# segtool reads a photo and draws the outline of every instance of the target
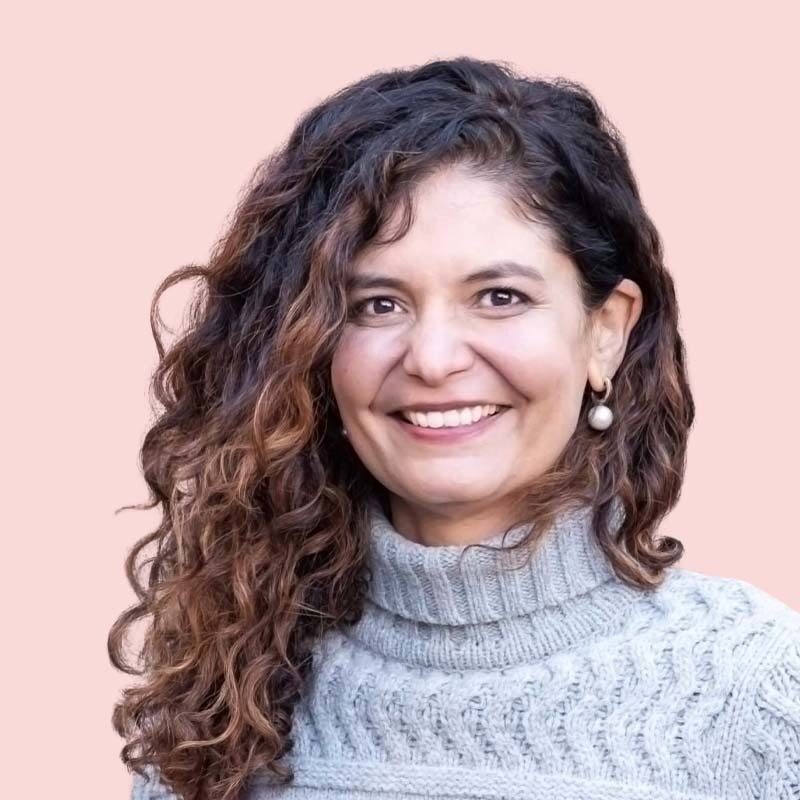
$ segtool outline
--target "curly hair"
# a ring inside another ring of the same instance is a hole
[[[403,236],[411,219],[414,186],[443,165],[463,164],[503,185],[520,213],[548,225],[558,246],[577,266],[586,312],[599,307],[623,277],[639,284],[644,306],[614,380],[615,423],[600,436],[587,425],[585,412],[559,459],[520,499],[525,514],[544,532],[558,511],[575,502],[591,502],[597,538],[621,580],[643,589],[655,587],[684,551],[678,539],[654,536],[658,523],[677,502],[683,478],[688,434],[694,417],[673,281],[665,268],[659,235],[643,206],[622,138],[585,86],[565,78],[536,79],[520,75],[510,64],[461,57],[371,74],[327,98],[300,118],[285,144],[256,167],[226,231],[215,244],[206,265],[183,265],[165,278],[152,299],[151,326],[160,358],[150,388],[161,407],[139,453],[150,502],[118,509],[162,507],[162,523],[130,549],[124,567],[138,601],[118,616],[108,635],[108,653],[115,668],[145,680],[126,689],[112,711],[113,727],[126,741],[120,758],[140,776],[155,767],[163,783],[186,800],[229,800],[240,796],[249,775],[262,769],[288,784],[294,775],[281,759],[292,749],[291,718],[312,666],[312,646],[328,629],[358,621],[367,586],[368,498],[387,498],[343,437],[329,377],[332,355],[347,319],[346,279],[359,249],[379,238],[394,211],[402,209],[404,223],[388,242]],[[164,291],[181,280],[202,280],[190,307],[188,325],[165,351],[158,305]],[[142,618],[147,622],[135,660],[125,656],[125,638]],[[617,501],[624,507],[624,525],[612,536],[608,516]]]

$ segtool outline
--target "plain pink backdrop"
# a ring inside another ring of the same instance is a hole
[[[26,4],[4,14],[2,47],[5,117],[3,128],[4,314],[7,490],[4,522],[6,648],[6,797],[127,798],[130,778],[118,758],[122,742],[110,728],[111,705],[130,679],[116,673],[106,659],[106,634],[115,616],[135,599],[123,576],[123,557],[136,539],[156,526],[156,512],[113,513],[115,507],[147,498],[136,458],[150,416],[146,383],[157,359],[148,324],[149,301],[158,282],[178,264],[205,260],[254,165],[284,140],[300,112],[368,71],[463,54],[509,61],[530,74],[577,78],[591,89],[624,135],[646,205],[663,237],[668,267],[675,277],[697,411],[682,502],[661,527],[685,543],[684,568],[745,579],[800,609],[798,495],[798,157],[796,4],[788,3],[652,3],[419,3],[251,4],[99,3]],[[167,294],[166,317],[178,326],[186,290]]]

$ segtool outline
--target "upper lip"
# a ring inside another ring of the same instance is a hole
[[[391,413],[399,413],[405,411],[418,411],[422,412],[429,411],[440,411],[468,407],[490,405],[496,405],[503,408],[503,404],[496,403],[484,400],[467,400],[453,400],[440,402],[414,403],[401,406],[394,409]]]

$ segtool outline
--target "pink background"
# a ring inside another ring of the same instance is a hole
[[[1,26],[5,108],[3,166],[6,430],[5,608],[6,646],[5,748],[9,797],[127,797],[130,777],[117,757],[123,743],[110,728],[111,705],[129,679],[112,670],[106,657],[106,634],[115,616],[135,599],[123,575],[123,557],[136,539],[156,526],[156,512],[113,513],[114,508],[147,498],[136,458],[149,418],[146,381],[157,359],[148,324],[149,301],[158,282],[177,265],[205,259],[252,168],[288,135],[298,114],[333,91],[373,70],[462,54],[507,60],[530,74],[569,76],[587,83],[623,133],[647,207],[664,239],[668,267],[676,278],[691,381],[698,407],[682,501],[661,528],[685,542],[684,568],[745,579],[800,609],[798,497],[798,209],[796,5],[788,2],[655,4],[495,2],[483,6],[431,1],[395,3],[286,4],[136,3],[19,3]],[[167,294],[167,320],[180,325],[185,288]]]

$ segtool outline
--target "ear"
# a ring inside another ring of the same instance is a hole
[[[640,317],[643,306],[643,299],[640,287],[632,280],[625,278],[614,289],[601,307],[592,312],[588,369],[588,378],[593,390],[599,394],[605,391],[604,377],[612,378],[621,363],[627,348],[630,332]]]

